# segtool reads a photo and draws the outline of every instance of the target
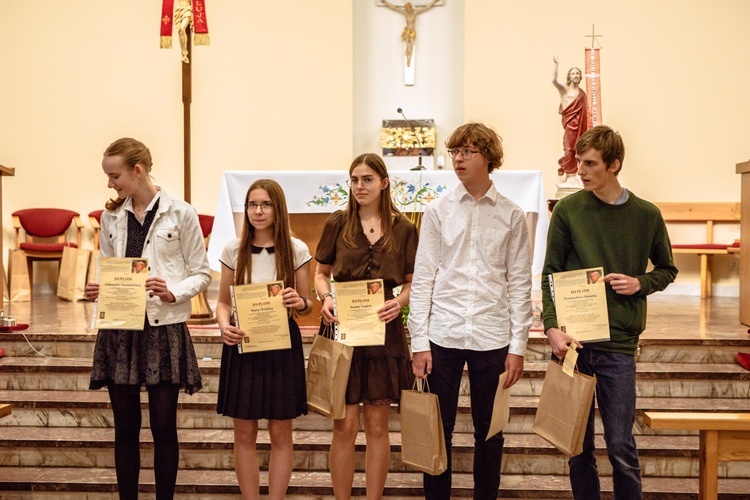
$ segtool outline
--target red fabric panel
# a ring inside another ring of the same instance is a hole
[[[675,244],[671,246],[674,249],[691,249],[716,250],[727,249],[729,245],[721,244]]]
[[[198,214],[200,224],[202,232],[204,238],[206,238],[211,234],[212,228],[214,221],[214,216]]]
[[[65,233],[71,224],[74,217],[80,215],[76,212],[64,209],[48,208],[35,208],[16,211],[11,215],[19,217],[21,225],[26,232],[32,236],[45,237],[52,237],[61,235]]]
[[[39,252],[62,252],[63,248],[67,246],[74,248],[78,248],[76,243],[51,243],[49,244],[41,243],[23,242],[19,245],[21,250],[25,250]]]
[[[97,222],[101,223],[101,216],[103,212],[103,210],[95,210],[97,211],[93,211],[88,214],[89,216],[94,218],[98,221]]]

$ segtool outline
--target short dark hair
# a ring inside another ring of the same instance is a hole
[[[459,127],[454,131],[446,142],[446,147],[449,149],[458,148],[468,143],[477,148],[489,162],[488,169],[491,172],[502,165],[503,161],[503,157],[502,138],[492,129],[481,123],[468,123]]]
[[[576,154],[580,155],[589,149],[593,148],[601,153],[602,159],[608,168],[612,165],[615,160],[619,160],[621,167],[623,163],[625,151],[623,141],[619,133],[608,127],[603,125],[599,125],[590,129],[581,136],[578,140],[575,147]]]

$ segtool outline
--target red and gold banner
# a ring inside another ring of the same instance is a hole
[[[602,124],[601,80],[600,75],[600,61],[599,48],[587,48],[585,51],[585,68],[586,90],[588,101],[588,128]]]
[[[193,0],[193,12],[194,16],[193,20],[194,28],[194,45],[210,45],[210,36],[209,38],[205,6],[205,0]]]
[[[208,31],[207,20],[205,5],[205,0],[192,0],[192,27],[194,34],[194,45],[210,45],[210,39]],[[160,48],[172,48],[172,33],[174,21],[173,17],[174,13],[174,0],[162,0],[162,10],[160,24]]]
[[[160,48],[172,48],[172,27],[173,23],[172,19],[173,13],[173,4],[174,0],[162,0],[162,14],[160,24]]]

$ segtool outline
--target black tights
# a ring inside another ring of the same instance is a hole
[[[150,426],[154,443],[154,469],[157,500],[171,500],[174,495],[179,458],[176,416],[179,386],[171,384],[162,384],[154,386],[147,386]],[[140,467],[140,447],[139,438],[141,423],[140,394],[131,386],[110,384],[108,388],[114,415],[115,429],[115,465],[120,499],[126,500],[137,499]]]

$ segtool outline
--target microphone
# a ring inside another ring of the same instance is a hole
[[[415,129],[403,112],[402,108],[397,108],[397,113],[401,114],[408,126],[411,130],[419,145],[420,149],[418,162],[418,166],[411,169],[412,170],[425,170],[425,168],[422,164],[422,151],[423,149],[421,141]]]

